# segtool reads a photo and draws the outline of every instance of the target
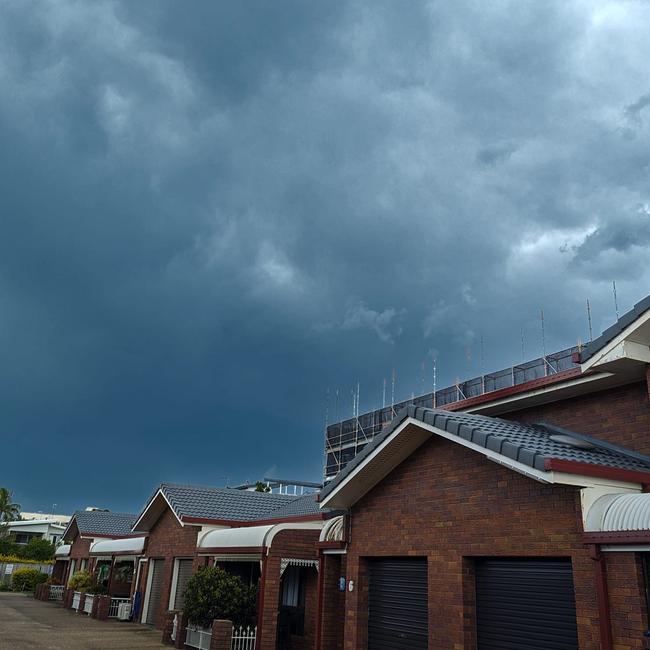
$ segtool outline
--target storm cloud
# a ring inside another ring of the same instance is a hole
[[[521,330],[528,358],[541,354],[538,314],[544,308],[548,349],[566,347],[586,338],[585,298],[591,299],[596,331],[615,318],[610,282],[616,279],[621,310],[647,294],[650,286],[650,122],[647,118],[650,3],[638,1],[460,2],[391,1],[307,2],[112,2],[3,0],[0,6],[0,419],[4,456],[2,479],[27,509],[71,509],[88,505],[135,510],[160,480],[216,484],[257,479],[267,470],[313,481],[321,475],[326,395],[340,389],[336,417],[351,415],[350,387],[361,384],[361,410],[379,405],[384,378],[396,373],[398,398],[430,387],[432,357],[437,359],[438,384],[521,361]]]

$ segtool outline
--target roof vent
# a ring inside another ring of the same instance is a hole
[[[575,438],[571,436],[562,434],[554,434],[549,436],[550,441],[569,446],[574,448],[586,450],[592,450],[597,449],[596,445],[586,440]]]

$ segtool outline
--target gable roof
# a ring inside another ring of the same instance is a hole
[[[249,491],[225,488],[162,483],[143,509],[134,525],[134,530],[149,530],[166,507],[170,507],[179,522],[198,523],[232,523],[268,520],[282,518],[308,517],[321,518],[323,513],[316,502],[313,494],[300,496]]]
[[[454,442],[467,446],[534,478],[542,481],[542,473],[557,471],[588,476],[618,476],[619,480],[650,484],[650,457],[639,454],[622,447],[544,423],[531,425],[480,415],[410,406],[399,412],[387,429],[373,439],[320,494],[320,503],[338,508],[346,504],[331,498],[376,458],[378,472],[385,475],[433,434],[438,434]],[[397,453],[392,461],[386,452],[382,460],[378,456],[409,423],[415,424],[415,429],[404,433],[406,438],[399,443],[395,442]],[[367,470],[365,480],[369,489],[372,481]]]
[[[68,525],[63,536],[66,540],[75,529],[83,536],[93,536],[115,538],[133,536],[132,527],[136,519],[136,515],[132,514],[96,510],[98,511],[79,511],[75,512]]]
[[[634,307],[623,315],[611,326],[602,332],[602,334],[585,346],[580,354],[580,362],[584,363],[595,354],[611,342],[647,311],[650,310],[650,294],[634,305]]]

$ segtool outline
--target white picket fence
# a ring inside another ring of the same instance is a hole
[[[244,628],[243,626],[238,628],[234,628],[231,643],[231,650],[254,650],[255,646],[257,627],[252,628],[248,627]]]
[[[50,585],[48,599],[50,600],[61,601],[63,597],[63,594],[65,587],[61,585]]]
[[[255,650],[257,627],[241,627],[233,628],[231,644],[231,650]],[[204,628],[191,624],[186,629],[186,636],[185,645],[194,648],[201,650],[209,650],[211,642],[212,634],[211,629]],[[174,641],[176,634],[176,624],[172,632]]]

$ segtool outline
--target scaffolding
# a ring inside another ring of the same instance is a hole
[[[358,396],[355,400],[352,418],[326,425],[325,436],[325,459],[324,476],[326,481],[331,480],[391,421],[400,410],[410,405],[432,408],[437,408],[506,388],[512,387],[579,367],[573,360],[575,354],[581,350],[576,346],[495,372],[486,374],[463,381],[457,381],[454,385],[430,392],[359,415]]]

